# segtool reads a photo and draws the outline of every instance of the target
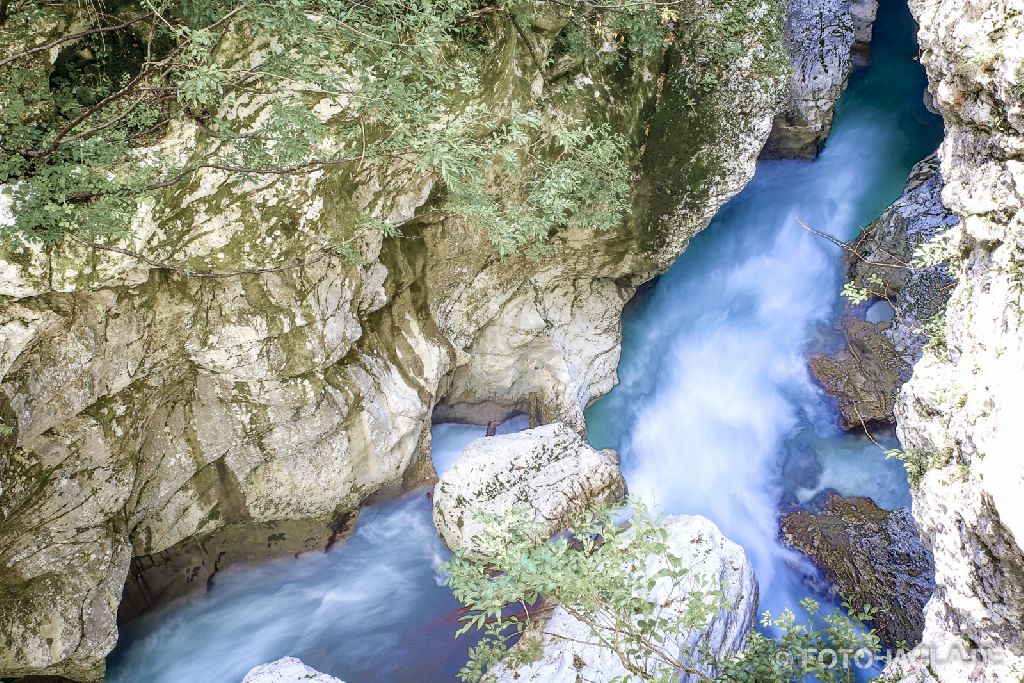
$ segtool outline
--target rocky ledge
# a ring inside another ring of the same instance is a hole
[[[738,651],[754,621],[758,600],[758,587],[750,564],[742,548],[727,539],[713,523],[701,516],[673,516],[665,519],[669,549],[691,570],[684,585],[673,585],[665,577],[658,580],[651,595],[669,612],[680,614],[686,607],[688,597],[697,587],[722,586],[726,608],[714,615],[703,628],[665,645],[683,660],[699,648],[705,647],[714,655],[725,658]],[[504,683],[576,683],[580,681],[604,681],[629,678],[630,674],[611,650],[598,644],[597,637],[587,625],[574,618],[564,609],[556,606],[548,620],[525,634],[523,638],[541,638],[543,652],[537,661],[512,669],[500,665],[489,671],[487,680]],[[651,557],[644,568],[650,577],[667,566],[665,558]],[[678,681],[685,683],[702,679],[685,675]]]
[[[959,221],[942,202],[943,184],[937,157],[933,155],[914,166],[902,196],[847,247],[847,281],[866,292],[869,300],[857,305],[847,305],[840,333],[842,348],[833,354],[820,354],[811,358],[811,372],[827,391],[838,399],[841,426],[846,429],[893,423],[898,390],[910,377],[912,369],[932,337],[942,333],[934,325],[942,313],[955,281],[943,263],[920,268],[911,266],[918,248],[949,232]]]
[[[339,679],[310,668],[297,658],[285,657],[278,660],[255,667],[247,673],[242,683],[345,683]]]

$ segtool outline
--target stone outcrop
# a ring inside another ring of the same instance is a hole
[[[931,556],[922,543],[909,508],[884,511],[868,498],[846,498],[834,493],[826,498],[820,510],[795,510],[782,518],[782,537],[785,542],[808,556],[824,573],[836,592],[859,610],[868,604],[878,610],[873,625],[886,645],[893,647],[901,643],[911,646],[919,643],[923,627],[925,603],[931,595],[934,583],[934,570]]]
[[[1024,673],[1024,508],[1019,502],[1024,485],[1024,422],[1020,419],[1024,396],[1024,290],[1021,279],[1024,238],[1024,96],[1024,14],[1019,3],[988,0],[911,0],[910,5],[920,25],[921,60],[928,72],[933,102],[946,121],[946,134],[939,153],[944,180],[943,201],[962,220],[956,230],[953,271],[958,281],[945,312],[939,347],[923,356],[902,392],[896,411],[900,437],[909,454],[931,465],[913,494],[913,512],[936,564],[936,590],[928,606],[922,645],[910,657],[888,667],[889,680],[978,682],[1019,681]]]
[[[831,130],[834,108],[845,89],[849,78],[855,67],[866,65],[870,57],[869,46],[878,4],[878,0],[789,0],[789,17],[786,28],[785,40],[793,65],[787,106],[775,119],[771,135],[762,153],[764,158],[814,158]]]
[[[317,671],[306,665],[297,658],[289,657],[284,658],[255,667],[247,673],[242,683],[345,683],[339,679]]]
[[[895,421],[894,408],[900,387],[909,379],[913,365],[919,360],[937,316],[941,316],[954,282],[945,265],[910,267],[918,247],[946,235],[959,221],[942,202],[942,180],[937,157],[933,155],[916,165],[912,171],[903,195],[849,245],[846,279],[871,294],[867,303],[846,307],[841,335],[845,347],[832,354],[818,354],[811,359],[811,372],[827,391],[838,399],[840,424],[845,429],[861,428],[865,425],[891,424]]]
[[[474,539],[484,530],[488,517],[504,518],[516,507],[524,507],[532,520],[538,524],[539,541],[543,541],[568,528],[575,516],[592,507],[619,503],[624,497],[625,483],[618,465],[617,454],[611,450],[595,451],[575,432],[561,422],[516,433],[480,438],[470,443],[456,461],[439,479],[433,494],[433,517],[438,530],[450,549],[464,548],[476,553],[486,552]]]
[[[663,604],[667,614],[682,614],[689,596],[704,578],[703,588],[721,585],[726,607],[711,618],[704,628],[664,645],[684,662],[702,646],[715,656],[726,658],[739,650],[754,621],[758,600],[758,590],[751,566],[741,547],[724,537],[712,522],[700,516],[673,516],[665,519],[669,548],[691,571],[683,586],[673,585],[664,577],[658,580],[652,594]],[[527,632],[523,638],[541,638],[544,652],[539,660],[513,669],[502,664],[490,670],[486,680],[506,683],[575,683],[579,681],[608,681],[618,677],[629,678],[629,673],[611,650],[598,644],[596,636],[587,625],[571,616],[564,608],[556,607],[547,621],[537,629],[540,633]],[[652,557],[644,569],[651,576],[668,565],[663,558]],[[685,683],[701,679],[685,675],[678,680]]]
[[[450,416],[493,419],[524,408],[532,392],[544,416],[582,430],[584,407],[615,383],[621,308],[641,283],[668,266],[689,239],[748,181],[780,101],[782,82],[758,60],[782,58],[781,14],[772,0],[749,3],[740,57],[716,84],[694,83],[688,78],[702,58],[681,41],[632,64],[632,75],[599,64],[578,66],[546,82],[537,75],[522,40],[510,28],[498,38],[495,95],[505,106],[539,91],[557,91],[560,104],[595,126],[607,124],[624,135],[636,160],[638,200],[622,228],[602,233],[564,232],[552,237],[547,254],[497,258],[486,231],[437,211],[442,193],[433,177],[401,166],[384,172],[334,168],[300,177],[242,181],[209,169],[139,208],[131,236],[114,246],[141,253],[148,261],[75,243],[41,249],[3,245],[0,268],[0,419],[14,428],[0,446],[0,676],[59,675],[81,680],[97,680],[116,637],[115,613],[133,556],[138,559],[132,580],[152,585],[190,585],[187,580],[146,580],[156,566],[201,577],[222,556],[215,533],[294,520],[319,521],[325,543],[333,521],[344,519],[366,496],[429,478],[429,428],[434,405],[445,402]],[[173,153],[194,144],[195,129],[177,122],[162,146]],[[549,50],[559,26],[542,21],[527,27],[535,50]],[[366,213],[401,229],[401,238],[356,230]],[[193,277],[162,262],[194,271],[276,268],[280,270],[214,278]],[[725,21],[708,7],[696,15],[702,22]],[[286,541],[299,548],[312,541],[303,533]],[[335,255],[342,246],[356,259]]]

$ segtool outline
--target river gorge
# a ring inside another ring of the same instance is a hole
[[[1018,250],[1024,242],[1024,5],[1015,0],[879,0],[833,0],[695,2],[692,26],[672,8],[653,14],[658,39],[648,53],[627,41],[628,29],[598,22],[598,58],[571,57],[573,12],[541,0],[525,9],[489,6],[452,21],[455,53],[484,54],[481,92],[464,73],[465,113],[492,110],[531,122],[537,102],[588,124],[580,164],[610,129],[629,173],[603,176],[596,196],[576,167],[567,173],[595,222],[622,181],[631,189],[623,218],[607,230],[582,230],[555,183],[529,186],[564,216],[539,247],[506,253],[494,230],[459,205],[458,172],[388,151],[378,167],[366,162],[368,141],[404,136],[357,120],[358,158],[315,165],[314,173],[234,172],[223,160],[186,172],[132,209],[131,232],[34,242],[15,235],[0,260],[0,680],[148,682],[454,681],[480,635],[455,636],[467,611],[446,584],[442,567],[454,551],[477,553],[463,516],[523,504],[556,540],[581,510],[630,497],[669,517],[671,546],[721,563],[719,614],[669,648],[739,659],[752,634],[781,635],[760,613],[783,614],[811,596],[830,610],[875,604],[880,647],[900,655],[850,670],[854,679],[917,683],[1024,681],[1024,574],[1020,411],[1024,382],[1024,299]],[[569,636],[580,625],[553,604],[553,612],[489,673],[494,682],[609,680],[627,671]],[[138,152],[218,148],[195,105],[171,116],[161,140]],[[325,96],[302,126],[330,138],[359,89]],[[32,48],[18,37],[7,51],[47,72],[54,90],[67,60],[93,57]],[[228,121],[276,117],[273,92],[224,99]],[[478,153],[489,164],[551,150],[529,140],[535,122],[507,133],[502,151]],[[31,24],[57,46],[87,20],[72,10]],[[0,201],[0,228],[20,229],[18,183]],[[252,50],[225,28],[213,65]],[[713,669],[676,667],[679,681],[715,680]],[[488,166],[485,185],[514,182]],[[457,114],[429,131],[458,129]]]
[[[815,161],[762,161],[751,183],[692,241],[679,261],[626,307],[618,386],[589,409],[586,426],[594,447],[619,449],[629,489],[667,514],[701,514],[711,519],[751,557],[760,586],[762,610],[794,609],[811,591],[813,567],[778,541],[779,502],[787,490],[805,501],[828,487],[846,496],[867,496],[889,509],[911,503],[903,467],[861,434],[840,432],[835,411],[807,371],[811,351],[835,343],[832,329],[843,281],[841,249],[801,228],[800,220],[848,241],[899,196],[911,167],[933,151],[941,137],[941,120],[923,107],[924,71],[915,61],[914,23],[905,7],[890,1],[876,22],[871,67],[856,74],[837,107],[832,132]],[[465,658],[467,644],[454,641],[456,603],[434,573],[447,551],[431,525],[425,492],[419,491],[400,501],[373,506],[361,517],[352,539],[326,554],[223,574],[209,593],[151,615],[127,631],[109,663],[110,681],[234,680],[262,662],[293,655],[318,670],[349,680],[451,680]],[[435,425],[432,461],[440,474],[451,456],[483,432],[478,426]],[[820,476],[809,481],[786,481],[782,475],[786,454],[802,448],[820,465]]]

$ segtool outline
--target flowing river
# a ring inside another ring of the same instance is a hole
[[[817,161],[761,161],[754,179],[691,244],[676,264],[630,304],[624,318],[620,384],[587,412],[588,429],[594,446],[619,448],[629,489],[667,513],[705,514],[747,550],[760,584],[762,608],[777,611],[811,593],[806,581],[814,572],[777,542],[779,502],[785,493],[804,501],[828,487],[848,495],[868,495],[886,509],[910,502],[903,469],[863,437],[838,431],[835,407],[809,379],[807,355],[834,342],[833,320],[840,307],[842,259],[838,248],[800,228],[798,220],[844,239],[852,237],[900,195],[911,166],[935,149],[941,137],[941,120],[923,108],[924,74],[916,60],[915,27],[903,2],[882,0],[869,69],[854,76],[837,109],[831,137]],[[288,655],[352,683],[376,681],[452,682],[472,641],[454,638],[458,606],[435,572],[449,554],[433,529],[424,489],[404,498],[364,509],[352,538],[329,552],[222,571],[212,591],[170,604],[129,625],[107,663],[111,683],[238,683],[250,667]],[[482,427],[438,424],[433,431],[435,465],[442,472],[467,442],[483,434]],[[523,429],[521,419],[502,425],[502,431]]]

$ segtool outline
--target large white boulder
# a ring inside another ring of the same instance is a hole
[[[675,585],[666,578],[658,579],[652,594],[664,607],[666,617],[681,615],[686,608],[688,598],[696,588],[721,585],[725,594],[725,608],[711,618],[704,628],[685,634],[670,644],[672,652],[685,662],[687,654],[705,645],[716,657],[728,657],[740,649],[753,622],[758,602],[758,587],[750,564],[742,548],[724,536],[712,522],[702,516],[673,516],[664,520],[669,533],[668,546],[690,571],[682,585]],[[614,652],[598,644],[597,636],[588,625],[576,619],[561,607],[556,607],[548,621],[539,628],[544,652],[539,660],[514,669],[501,665],[490,670],[487,680],[505,683],[574,683],[578,681],[607,681],[630,675]],[[650,557],[645,568],[649,576],[668,566],[664,557]],[[696,681],[697,677],[683,675],[681,682]],[[536,633],[528,633],[525,637],[535,637]]]
[[[451,549],[468,546],[477,551],[473,539],[484,530],[486,515],[502,515],[523,504],[529,508],[546,538],[566,529],[573,516],[590,507],[615,503],[623,498],[625,485],[614,450],[593,450],[576,432],[560,422],[516,433],[480,438],[470,443],[449,470],[444,473],[435,487],[433,515],[438,530]]]
[[[254,667],[246,675],[241,683],[345,683],[339,679],[312,669],[295,657],[285,657],[274,661]]]

